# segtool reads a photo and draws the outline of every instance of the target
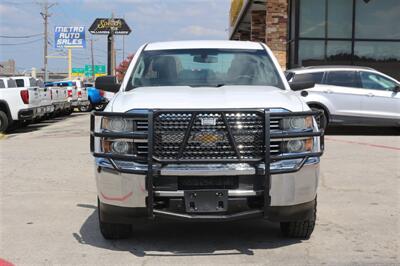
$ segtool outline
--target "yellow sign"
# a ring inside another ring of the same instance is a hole
[[[84,77],[84,73],[76,73],[72,72],[71,75],[74,77]]]

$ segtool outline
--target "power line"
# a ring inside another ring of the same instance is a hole
[[[1,43],[0,45],[7,46],[18,45],[22,45],[29,44],[40,41],[43,39],[41,38],[39,39],[38,39],[30,41],[18,43]]]
[[[0,38],[29,38],[38,36],[42,36],[43,34],[44,33],[39,33],[37,34],[30,35],[14,36],[4,35],[0,35]]]

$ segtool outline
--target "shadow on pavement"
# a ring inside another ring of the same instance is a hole
[[[396,128],[374,127],[349,126],[343,127],[345,126],[341,127],[331,127],[326,130],[326,135],[353,135],[380,136],[396,136],[400,135],[400,128]]]
[[[158,219],[155,221],[145,220],[133,226],[133,233],[131,238],[122,240],[105,240],[101,235],[98,223],[98,213],[96,207],[80,203],[77,207],[81,207],[94,209],[93,213],[85,220],[79,232],[71,234],[79,243],[105,249],[119,251],[127,251],[138,257],[151,256],[207,256],[211,255],[215,256],[232,255],[253,255],[253,249],[273,249],[294,244],[301,243],[300,240],[284,238],[280,233],[279,227],[279,223],[271,223],[264,220],[251,220],[231,222],[201,222],[188,222],[172,220],[164,220]]]
[[[7,135],[20,134],[28,133],[36,131],[55,123],[65,120],[72,117],[81,116],[86,114],[84,113],[73,113],[72,115],[68,116],[60,116],[52,118],[45,119],[37,122],[34,122],[26,126],[19,125],[17,124],[12,126],[10,130],[7,131]]]

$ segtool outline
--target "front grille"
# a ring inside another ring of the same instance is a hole
[[[262,160],[264,155],[264,117],[262,112],[205,112],[193,113],[187,112],[165,113],[161,113],[155,116],[154,121],[154,148],[153,155],[156,160],[188,160],[192,161],[201,160],[230,160],[255,161]],[[270,150],[272,154],[279,153],[280,142],[271,142]],[[279,121],[272,120],[270,126],[272,131],[278,129],[279,125]]]

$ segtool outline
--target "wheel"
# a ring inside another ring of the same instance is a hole
[[[88,112],[92,110],[92,105],[90,104],[86,106],[79,106],[78,108],[80,112]]]
[[[101,211],[99,201],[98,199],[98,212],[99,216],[98,217],[100,230],[102,235],[105,239],[122,239],[130,237],[132,232],[132,226],[129,224],[121,224],[109,223],[101,221],[100,214]]]
[[[310,108],[314,111],[322,111],[322,115],[318,117],[316,117],[316,121],[319,128],[325,130],[327,128],[328,124],[328,116],[325,110],[319,107],[312,107]]]
[[[280,224],[280,228],[283,235],[287,237],[305,239],[309,239],[314,229],[315,225],[316,217],[316,213],[317,199],[315,199],[314,204],[313,214],[311,219],[299,221],[281,222]]]
[[[9,125],[8,117],[7,116],[5,112],[1,111],[0,112],[0,133],[5,133],[5,132],[7,129]]]
[[[73,112],[73,108],[72,107],[70,108],[65,110],[64,113],[66,115],[71,115]]]

